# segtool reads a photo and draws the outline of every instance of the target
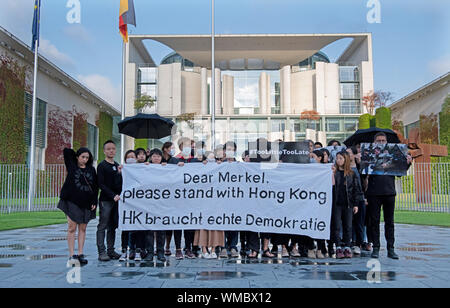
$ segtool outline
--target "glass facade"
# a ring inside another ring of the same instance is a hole
[[[326,54],[325,54],[322,52],[318,52],[311,57],[300,62],[298,65],[301,71],[302,70],[311,69],[315,69],[316,67],[316,62],[321,62],[330,63],[330,61]]]
[[[242,114],[239,109],[243,109],[244,114],[254,114],[258,113],[260,108],[259,95],[260,86],[259,85],[261,74],[264,72],[270,77],[270,106],[279,113],[280,107],[280,74],[278,70],[274,71],[250,70],[244,71],[221,71],[222,76],[227,75],[234,77],[234,106],[236,114]],[[248,108],[254,108],[252,110]]]
[[[138,76],[137,89],[136,98],[139,98],[143,96],[149,96],[155,100],[154,107],[150,108],[151,109],[146,111],[151,112],[156,112],[157,96],[157,67],[150,67],[142,66],[138,68]]]
[[[359,70],[357,66],[340,66],[339,69],[340,91],[340,114],[361,114],[361,97],[359,79]]]
[[[216,114],[215,133],[215,145],[223,144],[227,141],[234,141],[238,147],[237,152],[238,158],[247,149],[248,143],[259,138],[266,138],[272,142],[279,139],[286,140],[300,141],[306,139],[306,129],[313,130],[312,134],[316,132],[325,132],[327,142],[333,139],[343,141],[357,130],[358,116],[361,112],[361,100],[359,74],[358,66],[345,66],[339,67],[340,105],[340,115],[320,115],[318,120],[301,119],[300,114],[296,115],[281,116],[280,77],[279,64],[273,63],[273,69],[269,67],[269,61],[257,59],[233,59],[218,63],[217,67],[221,69],[222,90],[226,92],[228,86],[224,84],[224,75],[233,76],[233,105],[234,113],[230,115]],[[209,150],[211,143],[211,119],[209,115],[202,115],[189,120],[172,117],[177,126],[177,136],[174,140],[181,136],[190,138],[196,141],[205,141]],[[157,68],[145,67],[139,67],[138,80],[138,95],[149,95],[156,98],[157,90]],[[271,115],[266,118],[259,114],[261,110],[260,86],[266,82],[261,77],[262,73],[268,75],[266,93],[270,95],[269,100]],[[181,63],[184,71],[195,71],[199,69],[190,61],[173,52],[162,60],[160,64]],[[331,63],[326,55],[320,52],[291,68],[303,70],[315,68],[316,62]],[[158,140],[149,140],[149,148],[161,147],[164,142],[171,141],[171,136]],[[210,88],[211,79],[209,76],[207,80],[208,114],[209,110]],[[222,101],[225,107],[224,97],[222,92]]]

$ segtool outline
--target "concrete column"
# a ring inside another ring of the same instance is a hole
[[[259,100],[260,114],[271,114],[270,95],[270,75],[264,72],[262,72],[259,79]]]
[[[267,113],[266,106],[267,94],[266,87],[267,89],[266,79],[266,75],[268,75],[264,72],[263,71],[260,75],[259,82],[259,102],[260,114],[265,114]]]
[[[282,114],[290,114],[291,112],[291,67],[289,66],[284,66],[280,71],[280,84],[281,82],[280,88],[281,110]]]
[[[215,109],[216,115],[222,114],[222,95],[221,76],[221,70],[217,68],[215,70]]]
[[[201,114],[204,115],[208,114],[208,73],[206,68],[201,68]]]
[[[325,146],[327,145],[327,143],[326,132],[324,131],[320,131],[316,132],[318,133],[318,138],[317,138],[318,140],[317,141],[321,143]]]
[[[360,89],[361,100],[361,102],[363,97],[368,95],[372,92],[374,91],[373,70],[373,63],[370,61],[362,61],[359,66]],[[369,112],[361,103],[361,113],[367,113]]]
[[[325,69],[326,74],[325,77],[325,114],[340,114],[340,89],[339,72],[339,68],[338,64],[332,63],[325,63]]]
[[[325,63],[323,62],[316,62],[316,111],[320,114],[325,114],[325,101],[324,103],[325,97]]]
[[[223,75],[223,108],[224,114],[229,115],[233,115],[234,113],[234,77],[229,75]]]

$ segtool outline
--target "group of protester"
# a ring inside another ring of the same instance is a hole
[[[281,257],[336,258],[348,258],[361,254],[361,250],[372,251],[371,257],[378,258],[380,247],[380,213],[383,208],[388,257],[398,259],[394,249],[394,226],[395,188],[393,176],[362,176],[359,171],[360,153],[358,146],[353,146],[337,153],[332,169],[333,197],[330,240],[321,240],[299,235],[259,233],[247,231],[180,230],[168,231],[151,230],[145,231],[121,231],[121,254],[115,251],[116,230],[118,226],[118,209],[122,186],[121,165],[114,161],[117,146],[110,140],[103,144],[105,159],[98,166],[96,171],[93,165],[93,157],[88,148],[81,148],[76,152],[69,148],[64,149],[64,159],[68,174],[62,189],[58,207],[66,214],[68,221],[68,231],[69,261],[88,264],[83,252],[88,222],[96,217],[96,210],[99,205],[99,222],[97,228],[97,239],[98,259],[102,261],[117,260],[153,260],[155,256],[155,241],[157,260],[163,262],[174,253],[170,250],[172,237],[175,243],[175,258],[179,260],[185,258],[235,258],[240,257],[257,258],[262,251],[262,257],[269,258],[277,257],[281,247]],[[171,142],[167,142],[159,149],[148,150],[142,148],[126,151],[124,159],[125,164],[175,164],[181,167],[187,163],[236,163],[237,145],[231,141],[219,146],[213,151],[206,151],[204,142],[195,142],[187,138],[180,138],[177,144],[180,151],[176,156],[175,145]],[[330,152],[319,143],[310,142],[310,158],[312,163],[330,163]],[[250,157],[248,149],[242,156],[242,162],[260,162],[264,159]],[[388,142],[385,133],[378,133],[373,142],[384,144]],[[75,235],[78,228],[78,255],[74,255]],[[328,146],[340,145],[338,141],[332,140]],[[268,141],[259,138],[257,144]],[[184,250],[181,244],[182,237],[184,237]],[[240,252],[237,248],[240,240]],[[409,155],[408,163],[412,162]]]

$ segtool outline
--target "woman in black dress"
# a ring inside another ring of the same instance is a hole
[[[73,263],[79,262],[82,266],[88,263],[84,256],[83,251],[86,235],[86,229],[88,222],[96,217],[96,209],[98,201],[98,188],[96,171],[93,165],[93,157],[88,148],[81,148],[75,153],[73,149],[64,148],[64,159],[67,170],[67,176],[64,184],[61,190],[60,201],[57,207],[66,214],[68,222],[68,234],[67,238],[70,256],[69,261]],[[78,227],[78,255],[74,255],[75,238],[75,234]]]

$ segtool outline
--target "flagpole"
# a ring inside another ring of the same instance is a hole
[[[121,109],[121,119],[122,121],[125,117],[125,90],[126,70],[126,44],[127,43],[123,42],[122,55],[122,88]],[[125,143],[125,135],[121,133],[121,162],[123,165],[124,161]]]
[[[28,195],[28,210],[30,213],[32,205],[34,196],[35,170],[35,140],[36,112],[37,88],[38,59],[38,48],[39,36],[35,41],[34,69],[33,95],[32,108],[32,112],[31,116],[32,120],[31,128],[31,132],[30,163],[29,188]],[[39,0],[38,5],[38,23],[40,19],[40,0]]]
[[[214,6],[214,0],[212,0],[212,27],[211,31],[212,33],[211,38],[212,36],[211,46],[212,50],[211,55],[212,60],[211,81],[211,131],[212,147],[212,151],[216,150],[215,149],[215,142],[216,144],[215,135],[215,41],[215,32],[214,17],[215,13]]]

